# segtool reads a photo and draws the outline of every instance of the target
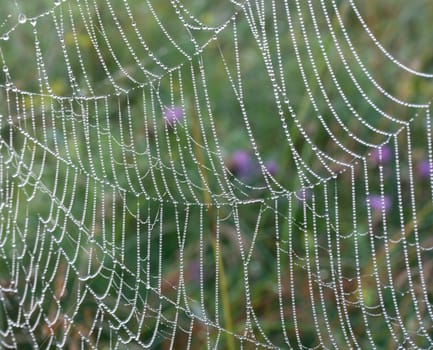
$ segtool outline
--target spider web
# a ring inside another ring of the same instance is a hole
[[[59,0],[0,4],[0,57],[3,68],[0,81],[0,180],[0,343],[3,348],[235,348],[433,348],[432,280],[433,162],[430,109],[432,76],[417,49],[431,43],[431,38],[420,38],[410,62],[394,55],[400,44],[376,35],[373,19],[380,5],[353,1],[207,1]],[[245,172],[231,155],[239,148],[247,150],[248,166]],[[415,2],[411,7],[420,6],[419,20],[433,13]],[[277,160],[279,169],[272,169],[268,159]]]

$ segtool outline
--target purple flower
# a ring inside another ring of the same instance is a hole
[[[165,107],[164,114],[164,118],[166,123],[172,126],[183,118],[183,110],[181,107],[175,106],[171,106],[169,107]]]
[[[190,274],[190,278],[195,282],[200,282],[200,265],[199,261],[196,259],[189,263],[188,271],[189,269]]]
[[[254,171],[254,164],[252,159],[250,153],[244,150],[237,150],[232,154],[230,163],[230,167],[234,174],[239,177],[244,178],[250,177]]]
[[[295,197],[301,202],[307,201],[311,196],[311,191],[309,188],[305,188],[300,190],[299,190],[295,193]]]
[[[392,201],[390,197],[386,195],[383,196],[383,198],[379,195],[369,195],[367,199],[370,203],[371,208],[375,211],[382,211],[382,208],[386,211],[390,210],[392,205]],[[382,202],[383,202],[383,206],[382,206]]]
[[[279,168],[278,164],[274,161],[272,160],[268,160],[270,161],[265,162],[265,166],[270,175],[275,176],[278,172]]]
[[[417,165],[416,169],[419,176],[424,179],[429,177],[432,171],[432,168],[428,160],[421,160]]]
[[[377,164],[380,163],[388,163],[392,158],[392,151],[390,147],[385,145],[386,146],[382,146],[379,148],[374,149],[371,155],[373,162]]]

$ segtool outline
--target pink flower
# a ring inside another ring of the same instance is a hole
[[[191,280],[192,280],[198,283],[199,281],[200,283],[200,264],[198,260],[196,259],[189,263],[188,270],[189,271]]]
[[[165,107],[164,114],[164,118],[166,123],[171,126],[180,121],[183,117],[183,109],[177,106],[173,106],[169,107]]]
[[[311,189],[307,188],[302,188],[304,189],[299,190],[295,193],[295,197],[301,202],[303,202],[307,201],[311,198],[312,192],[311,194]]]
[[[279,168],[278,164],[274,161],[272,160],[268,160],[270,161],[265,162],[265,166],[270,175],[274,176],[278,173],[279,169]]]
[[[383,199],[381,195],[369,195],[367,199],[368,200],[373,211],[380,212],[383,208],[386,212],[390,210],[392,205],[392,201],[390,197],[386,195],[383,196]]]
[[[249,152],[245,150],[237,150],[232,154],[230,162],[230,167],[232,172],[237,176],[241,178],[247,178],[252,176],[256,170],[251,156]]]
[[[418,163],[416,168],[417,172],[417,173],[420,177],[425,179],[429,177],[432,172],[433,168],[433,166],[431,166],[428,160],[423,160]]]
[[[373,162],[377,164],[382,163],[387,163],[391,161],[392,157],[392,151],[390,147],[385,145],[378,148],[374,149],[371,155]]]

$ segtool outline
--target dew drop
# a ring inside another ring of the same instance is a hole
[[[30,22],[30,23],[34,28],[36,26],[37,22],[37,20],[36,19],[32,19]]]
[[[26,15],[24,13],[20,13],[18,16],[18,22],[22,24],[26,23],[27,19]]]
[[[8,71],[9,70],[7,65],[4,65],[3,68],[3,72],[7,73]]]
[[[7,41],[9,40],[9,35],[10,34],[6,33],[2,35],[1,38],[2,40]]]
[[[59,6],[61,4],[61,0],[54,0],[54,4],[55,6]]]

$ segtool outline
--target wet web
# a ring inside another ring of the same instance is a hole
[[[3,348],[202,348],[384,348],[431,348],[433,344],[432,304],[433,248],[433,160],[430,107],[432,75],[417,66],[417,62],[400,59],[386,48],[386,36],[378,38],[360,1],[207,1],[58,0],[0,4],[0,58],[3,69],[0,75],[0,343]],[[237,148],[245,149],[247,167],[230,157]]]

